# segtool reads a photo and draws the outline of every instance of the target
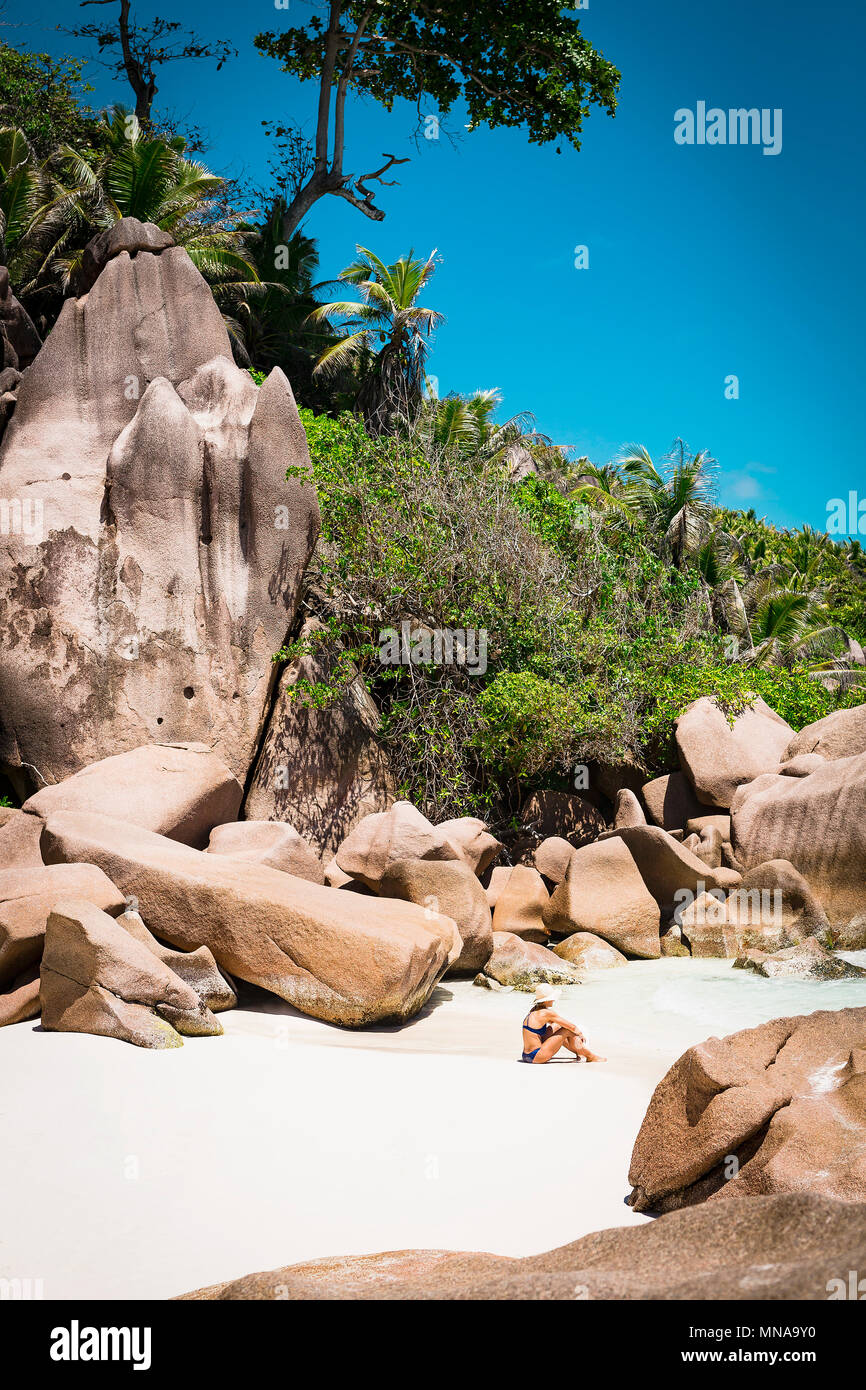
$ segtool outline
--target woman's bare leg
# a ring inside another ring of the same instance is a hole
[[[606,1058],[593,1053],[588,1047],[585,1041],[578,1043],[576,1036],[572,1033],[566,1034],[559,1034],[562,1038],[563,1045],[576,1056],[584,1059],[588,1062],[602,1062],[607,1060]]]
[[[543,1043],[541,1045],[533,1059],[533,1064],[540,1064],[545,1063],[551,1059],[560,1049],[565,1041],[564,1036],[560,1033],[555,1033]]]

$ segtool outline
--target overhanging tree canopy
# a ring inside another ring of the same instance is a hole
[[[344,173],[346,101],[349,90],[372,96],[390,111],[398,98],[414,102],[421,122],[431,114],[446,116],[461,97],[468,108],[469,126],[525,128],[531,142],[542,144],[562,138],[578,150],[583,124],[594,103],[614,115],[620,74],[581,33],[579,21],[570,10],[553,0],[479,0],[471,6],[446,0],[428,4],[399,0],[332,0],[308,24],[257,35],[255,42],[260,51],[279,60],[284,70],[304,81],[319,80],[313,171],[295,194],[288,211],[292,231],[318,199],[327,194],[342,197],[376,222],[385,218],[370,182],[385,183],[384,175],[400,160],[386,153],[384,165],[367,174]],[[422,109],[427,101],[436,112]]]

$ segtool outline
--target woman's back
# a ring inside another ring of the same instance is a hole
[[[534,1006],[523,1020],[523,1052],[527,1054],[538,1048],[548,1037],[550,1030],[547,1025],[541,1022],[541,1016],[545,1011]]]

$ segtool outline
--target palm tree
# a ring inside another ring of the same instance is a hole
[[[817,575],[828,552],[833,553],[833,541],[826,534],[817,532],[807,524],[787,538],[783,548],[784,562],[792,577],[796,576],[808,581]]]
[[[320,355],[315,372],[327,376],[344,369],[349,363],[360,362],[364,374],[355,405],[372,434],[390,432],[400,420],[413,422],[422,406],[426,379],[426,366],[431,336],[444,316],[417,303],[418,297],[429,281],[438,262],[435,251],[424,261],[415,258],[412,252],[387,266],[370,250],[357,246],[358,260],[342,271],[338,280],[356,288],[361,295],[361,302],[343,300],[321,305],[310,316],[311,323],[336,323],[341,337]]]
[[[727,531],[714,528],[712,535],[702,544],[696,555],[696,565],[706,586],[711,590],[715,590],[732,580],[742,580],[743,576],[742,562],[743,554],[742,548],[737,538]]]
[[[68,254],[56,258],[66,281],[73,283],[80,272],[81,258],[88,236],[127,216],[154,223],[173,237],[175,243],[184,247],[199,270],[214,285],[235,284],[236,290],[260,283],[260,278],[243,251],[243,234],[233,213],[222,214],[216,208],[226,180],[184,155],[185,141],[180,136],[167,140],[146,135],[133,114],[117,106],[102,118],[99,149],[80,152],[66,145],[58,150],[53,162],[65,187],[73,194],[78,223],[72,222],[63,242]]]
[[[593,465],[587,461],[581,463],[579,481],[574,490],[574,496],[598,513],[615,528],[633,530],[638,522],[638,511],[632,491],[616,465],[611,463],[599,466]]]
[[[185,158],[183,139],[145,138],[133,116],[116,107],[96,127],[93,147],[81,151],[64,145],[40,162],[20,130],[0,131],[0,202],[11,277],[26,307],[49,326],[61,306],[62,297],[79,287],[84,249],[94,235],[125,216],[155,223],[181,244],[210,283],[219,302],[230,303],[261,288],[260,277],[244,253],[242,233],[233,214],[216,211],[226,182],[197,162]]]
[[[725,614],[729,628],[746,643],[739,658],[747,664],[761,666],[806,664],[814,671],[823,671],[832,663],[831,649],[844,640],[844,633],[832,620],[826,604],[826,593],[819,585],[790,584],[782,566],[768,566],[740,585],[726,586],[727,605]]]
[[[429,396],[417,418],[417,426],[428,442],[441,449],[455,452],[461,455],[488,459],[505,458],[512,447],[517,446],[528,450],[549,448],[549,442],[534,429],[533,417],[526,413],[516,415],[501,424],[496,422],[495,413],[502,401],[502,393],[494,387],[464,395],[454,392],[441,399]],[[534,457],[531,461],[533,470],[537,467]]]
[[[707,538],[713,506],[715,460],[705,450],[690,456],[683,441],[678,438],[659,469],[644,446],[629,446],[618,462],[627,484],[629,506],[661,537],[663,550],[670,554],[674,564],[679,568],[686,557],[695,553]]]
[[[46,251],[62,225],[63,190],[58,189],[52,179],[48,160],[40,160],[23,132],[17,127],[0,128],[0,239],[3,263],[8,266],[11,280],[21,294],[27,292],[41,268]]]
[[[232,313],[226,318],[236,355],[244,364],[266,372],[279,365],[289,377],[297,402],[321,413],[350,410],[357,393],[357,373],[349,369],[325,381],[312,378],[317,357],[336,340],[327,327],[310,324],[310,316],[318,306],[317,294],[335,282],[316,282],[319,258],[316,240],[297,231],[288,236],[286,219],[287,201],[282,195],[274,196],[260,224],[242,224],[245,252],[262,283],[240,296]]]

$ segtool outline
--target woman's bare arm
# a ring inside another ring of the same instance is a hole
[[[584,1036],[581,1032],[577,1025],[561,1016],[551,1010],[548,1017],[547,1022],[551,1024],[568,1030],[578,1035],[582,1038]]]

